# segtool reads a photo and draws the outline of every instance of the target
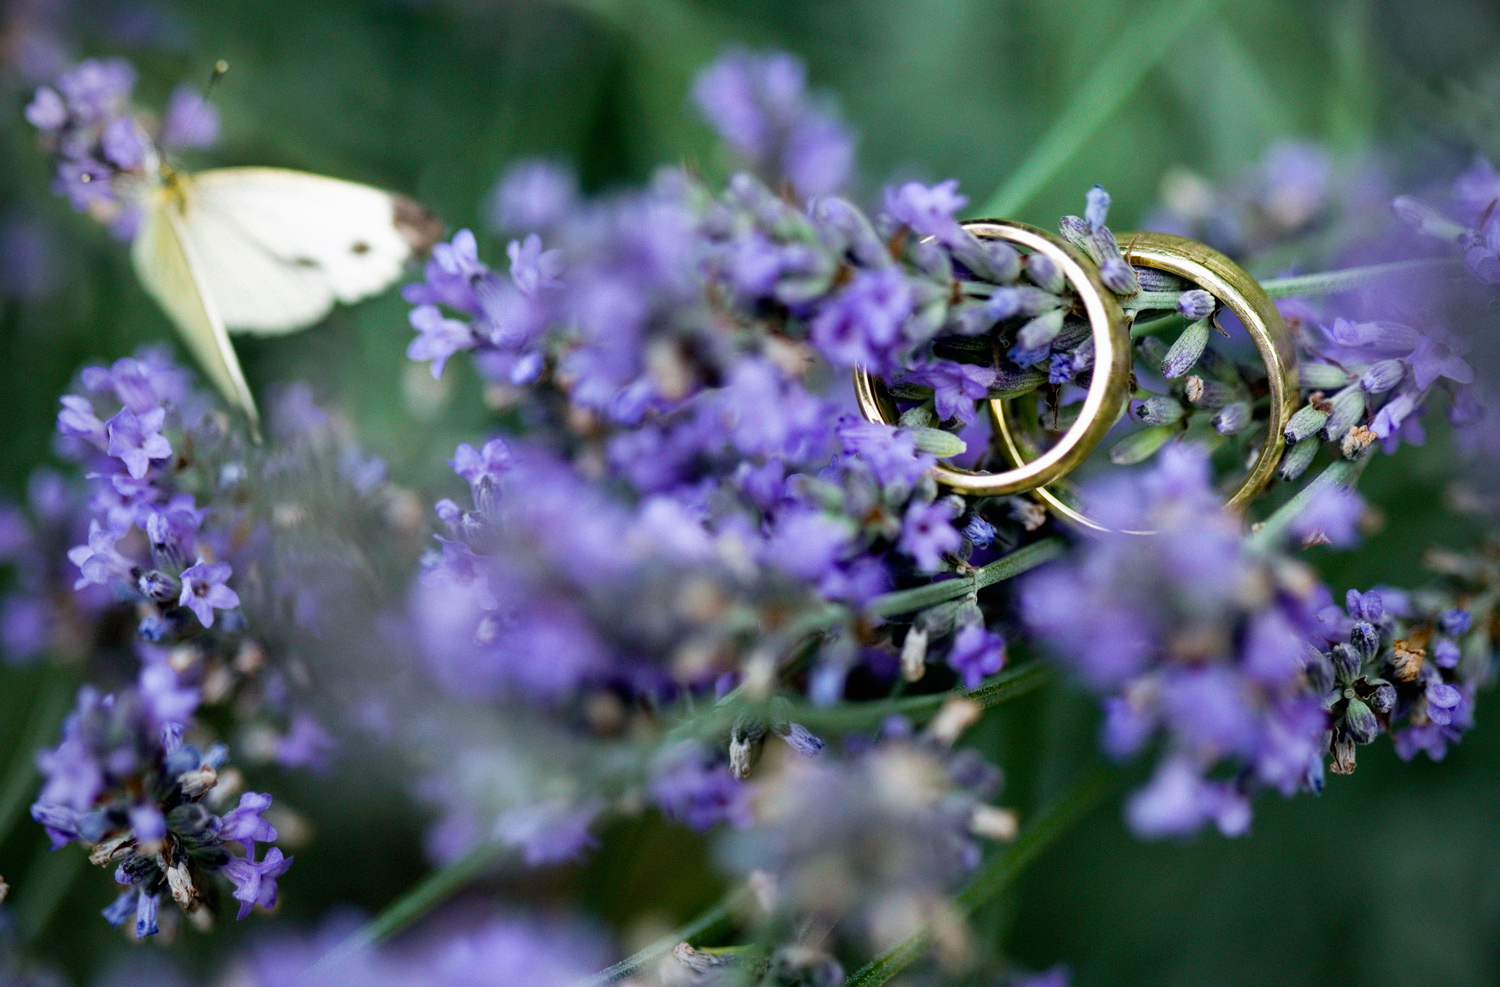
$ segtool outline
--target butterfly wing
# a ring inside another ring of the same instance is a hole
[[[336,302],[353,302],[381,291],[398,279],[412,253],[428,249],[441,233],[441,225],[415,203],[375,188],[328,177],[275,168],[247,167],[210,170],[194,175],[187,183],[183,222],[201,265],[202,282],[230,331],[269,334],[292,332],[320,320]]]
[[[182,339],[219,390],[232,402],[240,406],[250,418],[252,429],[258,429],[258,412],[212,294],[206,291],[200,259],[184,228],[179,199],[163,190],[147,208],[132,248],[132,260],[142,283],[177,325]]]

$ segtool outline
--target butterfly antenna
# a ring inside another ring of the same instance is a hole
[[[220,81],[229,72],[229,64],[227,60],[221,58],[214,64],[204,91],[204,98],[207,102],[211,97],[214,90]]]

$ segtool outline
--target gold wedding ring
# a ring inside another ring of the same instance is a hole
[[[1006,432],[1007,444],[1017,468],[1001,473],[974,472],[938,462],[931,471],[937,481],[962,493],[972,495],[998,495],[1038,489],[1070,472],[1091,453],[1122,413],[1129,395],[1132,355],[1127,322],[1116,296],[1103,286],[1093,262],[1057,236],[1017,221],[975,220],[961,224],[976,237],[1006,241],[1051,259],[1075,290],[1089,322],[1094,348],[1094,371],[1079,417],[1054,446],[1035,458],[1026,462]],[[854,369],[855,394],[861,412],[868,421],[897,425],[899,417],[894,403],[886,389],[862,368]],[[998,428],[1004,430],[1004,401],[990,399],[990,413]]]
[[[1232,508],[1242,507],[1264,487],[1273,474],[1284,447],[1284,430],[1298,403],[1299,391],[1295,350],[1290,333],[1271,299],[1253,278],[1225,255],[1197,241],[1169,233],[1120,233],[1119,240],[1128,246],[1126,257],[1132,264],[1176,274],[1211,294],[1243,322],[1267,370],[1269,408],[1266,439],[1248,473],[1226,503]],[[1036,450],[1025,448],[1010,420],[1007,401],[991,402],[996,427],[1008,456],[1021,468]],[[1069,504],[1043,485],[1034,491],[1055,513],[1076,523],[1097,530],[1109,530]],[[1119,385],[1122,390],[1129,375],[1128,358]],[[1057,447],[1030,462],[1042,463]],[[1090,396],[1099,383],[1097,368]]]

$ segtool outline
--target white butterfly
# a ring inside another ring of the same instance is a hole
[[[409,257],[430,248],[443,231],[441,225],[426,209],[407,199],[361,184],[284,169],[243,166],[190,174],[164,169],[162,182],[145,191],[143,220],[132,249],[133,263],[144,286],[175,322],[187,346],[226,398],[244,410],[258,434],[258,413],[229,337],[231,331],[264,335],[290,333],[319,321],[338,302],[351,303],[379,292],[399,278]]]

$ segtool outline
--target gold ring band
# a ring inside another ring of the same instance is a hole
[[[1078,295],[1088,319],[1094,346],[1094,370],[1080,414],[1056,445],[1028,463],[1011,442],[1010,449],[1017,468],[1001,473],[974,472],[939,463],[931,471],[937,482],[968,495],[998,495],[1038,489],[1068,473],[1088,456],[1118,419],[1128,399],[1132,355],[1127,322],[1116,296],[1103,286],[1093,262],[1057,236],[1020,222],[975,219],[961,224],[975,236],[1006,241],[1047,257],[1057,266]],[[896,406],[885,389],[861,367],[854,370],[855,395],[861,412],[867,420],[894,425],[899,421]],[[990,415],[1000,429],[1004,428],[1003,400],[990,399]]]
[[[1225,255],[1197,241],[1170,233],[1120,233],[1120,242],[1128,244],[1127,257],[1130,263],[1175,274],[1206,290],[1242,321],[1267,369],[1269,408],[1266,439],[1247,475],[1226,503],[1230,508],[1240,508],[1261,491],[1272,476],[1284,448],[1284,430],[1298,403],[1299,393],[1295,348],[1289,331],[1277,308],[1258,282]],[[1007,401],[992,402],[996,427],[1008,456],[1019,465],[1026,462],[1026,455],[1009,419]],[[1109,530],[1086,516],[1045,487],[1038,487],[1034,493],[1056,513],[1078,524],[1098,530]]]

